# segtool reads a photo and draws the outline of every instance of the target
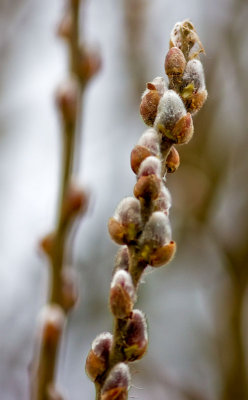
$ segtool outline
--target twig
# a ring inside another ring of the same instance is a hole
[[[175,251],[175,242],[171,241],[171,230],[168,217],[171,200],[168,190],[165,186],[165,172],[175,172],[179,165],[179,154],[173,145],[188,143],[193,134],[193,124],[191,115],[196,113],[202,106],[207,96],[202,65],[198,58],[199,53],[203,52],[202,45],[191,22],[184,21],[176,24],[171,34],[170,49],[165,60],[165,71],[169,79],[168,86],[163,78],[157,77],[151,82],[147,83],[147,88],[143,95],[140,110],[141,115],[145,123],[151,127],[141,137],[131,154],[131,166],[137,177],[137,182],[134,188],[134,197],[129,197],[122,200],[117,208],[113,217],[109,221],[109,232],[112,239],[123,246],[118,253],[113,277],[111,282],[109,303],[111,311],[114,317],[114,334],[106,333],[100,334],[94,341],[86,361],[86,371],[96,386],[96,400],[102,400],[127,399],[130,379],[127,363],[140,359],[144,354],[148,344],[145,315],[141,311],[133,309],[137,296],[137,291],[141,277],[147,265],[158,267],[168,263],[173,258]]]
[[[69,53],[69,80],[59,88],[57,95],[57,105],[60,112],[62,121],[63,151],[59,201],[57,219],[55,232],[45,237],[41,242],[41,246],[48,257],[51,265],[50,271],[50,295],[46,306],[42,313],[40,333],[40,345],[32,365],[31,400],[49,400],[62,399],[55,386],[56,368],[60,341],[66,320],[66,314],[76,302],[75,282],[65,263],[67,256],[67,238],[71,227],[76,217],[85,210],[87,203],[86,193],[76,187],[72,180],[74,170],[75,144],[80,134],[83,95],[85,86],[89,80],[97,71],[100,65],[99,56],[80,46],[79,29],[79,14],[80,0],[68,0],[68,5],[66,13],[59,27],[59,35],[67,41]]]

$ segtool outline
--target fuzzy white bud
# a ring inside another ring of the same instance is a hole
[[[134,288],[131,276],[127,271],[123,270],[118,270],[114,275],[111,283],[110,294],[110,299],[109,299],[111,311],[116,318],[124,318],[130,315],[132,311],[133,305],[136,298],[135,288]]]
[[[143,133],[139,140],[137,144],[146,148],[152,153],[157,156],[160,152],[160,144],[159,137],[156,130],[153,128],[149,128]]]
[[[152,80],[153,81],[148,83],[148,88],[150,83],[151,84],[150,86],[151,88],[153,84],[154,86],[158,92],[161,97],[167,89],[168,89],[167,84],[164,78],[162,77],[156,77]]]
[[[172,130],[176,123],[181,118],[186,115],[186,110],[184,105],[181,99],[177,93],[173,90],[168,90],[161,99],[159,103],[158,109],[157,116],[154,123],[154,128],[158,130],[163,132],[166,130]]]
[[[92,343],[92,349],[95,354],[99,357],[104,357],[106,353],[109,353],[113,340],[113,336],[111,333],[107,332],[103,332],[96,337]]]
[[[144,244],[152,245],[154,247],[162,246],[166,243],[170,242],[171,238],[171,228],[169,220],[167,215],[160,211],[155,211],[157,212],[153,212],[146,225],[141,238],[141,242]]]
[[[157,211],[161,211],[168,215],[170,207],[171,207],[172,200],[171,199],[171,195],[167,187],[163,184],[162,183],[160,193],[158,197],[154,202],[154,209]]]
[[[123,390],[123,394],[128,391],[130,384],[131,379],[128,365],[124,363],[117,363],[111,370],[103,386],[101,394],[103,394],[102,395],[101,399],[108,400],[109,400],[114,397],[111,397],[112,390],[118,388],[121,390]],[[126,397],[119,397],[124,399]]]
[[[139,169],[138,174],[138,178],[142,176],[155,175],[157,175],[159,178],[161,175],[161,162],[158,158],[153,156],[149,156],[144,160],[142,162]]]
[[[128,225],[128,224],[132,223],[138,226],[141,224],[141,210],[140,203],[136,198],[132,197],[125,197],[119,204],[114,214],[114,218],[118,221],[124,225]]]
[[[118,270],[114,275],[114,276],[111,283],[111,289],[117,286],[122,286],[122,287],[129,295],[130,297],[134,302],[135,298],[135,291],[130,273],[124,270]]]
[[[198,92],[205,90],[205,80],[203,67],[201,62],[202,61],[195,59],[188,61],[183,77],[183,82],[185,86],[186,86],[191,83],[194,85],[194,91]]]

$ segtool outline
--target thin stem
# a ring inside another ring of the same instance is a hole
[[[63,133],[63,147],[62,168],[60,184],[60,192],[56,227],[53,244],[53,250],[51,256],[50,281],[50,294],[48,303],[61,305],[61,273],[63,268],[66,249],[66,242],[68,231],[68,221],[65,221],[63,211],[64,200],[68,189],[72,174],[74,161],[74,155],[76,135],[80,133],[76,123],[69,123],[64,122]],[[39,357],[32,388],[31,397],[34,400],[49,400],[49,396],[48,389],[50,384],[53,384],[56,374],[56,364],[61,336],[62,331],[56,340],[48,344],[45,340],[41,340],[39,352]],[[77,2],[71,2],[72,30],[69,42],[70,68],[70,75],[77,78],[77,68],[79,45],[79,1]],[[77,116],[78,121],[82,122],[81,110],[83,91],[84,87],[80,83],[78,78],[79,98],[79,102]]]
[[[63,209],[64,199],[69,185],[73,167],[74,146],[75,138],[75,126],[71,126],[66,128],[64,134],[62,167],[63,167],[61,182],[59,205],[57,220],[57,224],[56,235],[54,245],[54,250],[52,255],[51,286],[50,303],[60,303],[60,288],[61,290],[60,274],[63,267],[65,252],[65,244],[67,236],[68,230],[68,226],[64,220],[63,215]]]

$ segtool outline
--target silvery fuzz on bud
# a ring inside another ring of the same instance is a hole
[[[64,326],[65,320],[65,314],[63,310],[59,305],[55,304],[49,304],[45,305],[41,311],[39,320],[41,327],[42,333],[42,337],[45,344],[51,345],[56,344],[60,338]]]
[[[143,313],[139,310],[133,310],[132,316],[128,321],[126,328],[125,343],[125,354],[128,361],[134,361],[140,359],[144,354],[146,350],[148,345],[147,326],[145,317]]]
[[[127,226],[130,224],[133,224],[139,226],[141,222],[140,205],[139,201],[136,199],[132,197],[125,197],[119,204],[114,214],[114,218],[119,221],[122,225]]]
[[[152,175],[142,176],[140,177],[134,187],[134,193],[135,197],[141,201],[142,203],[146,202],[150,202],[156,199],[158,196],[160,190],[161,182],[161,178],[154,174],[150,174]]]
[[[201,109],[207,98],[207,91],[205,87],[205,80],[203,67],[200,61],[195,59],[188,62],[183,78],[182,97],[185,103],[187,110],[192,114],[194,114]]]
[[[159,136],[155,129],[153,128],[149,128],[144,132],[139,140],[137,145],[134,148],[131,153],[131,167],[135,174],[137,174],[141,164],[144,159],[148,157],[153,155],[155,156],[159,156],[160,154],[160,141]]]
[[[128,391],[130,384],[131,379],[128,365],[124,363],[117,363],[111,370],[103,386],[101,393],[101,400],[111,400],[115,399],[122,400],[126,400],[128,396]]]
[[[182,50],[186,59],[196,58],[200,53],[204,53],[204,49],[197,34],[193,24],[190,21],[186,20],[181,22],[176,23],[172,30],[170,37],[170,47],[177,47]]]
[[[158,158],[153,156],[148,156],[141,164],[138,173],[138,178],[142,177],[140,176],[157,175],[159,178],[161,175],[161,162]]]
[[[171,197],[170,193],[168,189],[165,185],[161,184],[159,193],[157,199],[155,199],[154,204],[154,211],[160,211],[167,215],[169,214],[169,210],[171,206]]]
[[[157,131],[153,128],[149,128],[142,134],[137,144],[146,148],[155,156],[160,154],[160,140]]]
[[[126,244],[132,241],[136,238],[138,232],[140,231],[142,222],[141,217],[141,211],[140,204],[138,200],[132,197],[127,197],[122,200],[119,204],[114,214],[113,218],[110,218],[108,226],[110,235],[115,242],[119,244]]]
[[[175,125],[186,113],[185,107],[180,97],[176,92],[172,90],[168,90],[161,99],[158,108],[157,116],[153,127],[163,134],[161,135],[167,136],[169,132],[173,129]]]
[[[147,89],[152,90],[157,90],[160,96],[161,97],[167,89],[167,85],[164,78],[157,76],[159,77],[155,77],[152,81],[147,83]]]
[[[99,335],[94,339],[91,349],[88,354],[86,361],[85,369],[88,376],[93,382],[100,376],[104,373],[107,368],[108,364],[108,360],[110,351],[113,341],[113,335],[108,332],[104,332]]]
[[[145,226],[144,230],[141,237],[141,244],[145,244],[151,248],[156,248],[161,246],[167,243],[171,240],[171,230],[170,223],[168,217],[164,213],[160,211],[155,211],[157,212],[153,212]]]
[[[125,318],[129,316],[132,310],[135,299],[135,291],[132,280],[131,276],[128,271],[122,270],[117,270],[112,279],[110,291],[110,297],[109,301],[110,307],[112,312],[115,317],[121,319]]]
[[[188,61],[183,77],[183,85],[186,86],[190,84],[193,84],[193,91],[196,92],[205,90],[206,86],[205,85],[205,79],[203,67],[201,61],[196,59],[195,59]]]

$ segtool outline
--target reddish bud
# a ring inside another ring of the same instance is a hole
[[[70,13],[68,11],[62,19],[58,27],[58,28],[57,32],[60,37],[66,39],[70,38],[72,30],[72,18]]]
[[[88,354],[86,361],[85,369],[88,376],[93,382],[100,376],[104,373],[107,368],[108,364],[108,360],[111,346],[112,346],[113,338],[112,334],[108,333],[109,332],[104,332],[97,336],[95,340],[93,341],[91,350]]]
[[[153,200],[157,198],[160,191],[161,181],[161,179],[156,175],[149,175],[147,176],[141,176],[138,180],[134,187],[134,194],[136,198],[141,199],[141,198],[147,201]]]
[[[59,305],[55,304],[49,304],[44,306],[41,312],[40,317],[40,321],[42,332],[42,337],[45,344],[52,345],[58,342],[61,336],[65,321],[65,315],[63,309]]]
[[[47,256],[51,257],[53,249],[55,236],[54,232],[47,234],[46,236],[42,238],[39,244],[41,249],[42,249]]]
[[[131,167],[134,173],[137,174],[141,163],[144,159],[148,157],[153,154],[149,151],[149,150],[142,146],[136,145],[132,151],[131,154]]]
[[[148,156],[141,164],[138,173],[138,178],[142,177],[140,176],[156,175],[159,177],[161,177],[161,162],[158,158],[153,156]]]
[[[78,295],[77,278],[75,271],[71,270],[73,269],[68,267],[62,271],[61,278],[61,300],[62,306],[65,311],[69,311],[76,303],[78,299]]]
[[[83,84],[84,84],[94,76],[94,75],[98,73],[101,67],[101,58],[98,51],[93,50],[85,47],[83,47],[80,52],[77,65],[77,74]]]
[[[132,310],[135,299],[135,290],[133,285],[131,276],[128,272],[123,270],[120,270],[115,273],[111,283],[110,293],[110,297],[109,301],[111,310],[113,314],[116,318],[122,319],[128,317]]]
[[[77,84],[74,80],[70,80],[61,84],[57,91],[56,95],[56,99],[57,105],[61,113],[64,123],[69,124],[75,124],[77,114],[78,104],[78,89]]]
[[[109,233],[113,241],[114,241],[118,244],[123,245],[121,244],[125,244],[124,235],[125,237],[125,231],[126,231],[123,225],[118,221],[114,218],[110,218],[108,223],[108,227]]]
[[[175,254],[176,250],[176,244],[173,240],[171,242],[157,249],[151,254],[150,255],[149,260],[149,264],[153,267],[158,267],[162,266],[166,264],[172,260]]]
[[[160,99],[160,96],[157,90],[152,90],[145,92],[142,98],[140,106],[140,112],[141,116],[143,119],[144,123],[148,125],[149,126],[153,126],[157,114],[157,110]]]
[[[180,164],[180,159],[179,154],[175,147],[173,145],[169,153],[166,160],[166,168],[168,173],[174,173],[178,168]]]
[[[64,220],[68,220],[74,217],[78,214],[85,211],[87,206],[88,201],[88,197],[85,192],[81,189],[77,188],[75,184],[71,183],[68,188],[66,193],[65,196],[63,204],[63,216]]]
[[[138,145],[144,147],[149,150],[152,154],[152,155],[157,156],[160,154],[160,140],[159,136],[157,132],[154,128],[149,128],[143,133],[138,142]]]
[[[190,113],[188,113],[180,119],[175,125],[172,131],[168,132],[167,133],[167,137],[171,139],[175,143],[180,144],[184,144],[188,143],[191,139],[193,135],[194,130],[193,121]]]
[[[127,400],[128,396],[128,391],[130,384],[130,376],[129,367],[124,363],[117,363],[111,370],[103,386],[101,393],[101,400]]]
[[[127,323],[125,337],[125,347],[124,351],[128,361],[134,361],[140,359],[144,354],[147,348],[148,343],[147,330],[147,326],[144,314],[139,310],[133,310],[132,316]]]
[[[186,63],[185,57],[180,49],[176,47],[172,47],[168,52],[165,59],[165,70],[166,74],[170,77],[177,76],[181,76],[183,73],[185,69]]]

